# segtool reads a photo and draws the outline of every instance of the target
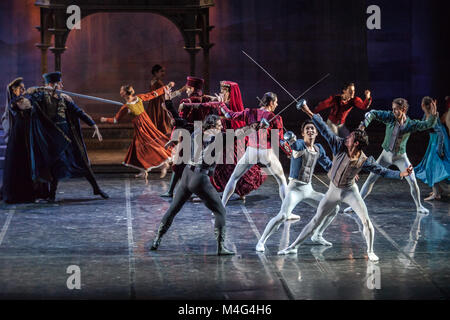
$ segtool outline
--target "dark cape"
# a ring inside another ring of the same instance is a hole
[[[12,100],[9,107],[11,119],[11,124],[5,158],[5,163],[3,179],[2,196],[3,200],[8,203],[17,203],[34,202],[36,199],[48,197],[48,184],[52,178],[50,170],[51,166],[55,164],[60,156],[69,144],[69,140],[65,138],[59,139],[61,132],[52,122],[50,122],[36,105],[32,105],[31,109],[20,110],[16,104],[19,98]]]
[[[52,122],[57,124],[56,126],[60,132],[57,138],[59,146],[66,140],[70,141],[68,146],[61,155],[58,161],[52,167],[52,174],[58,180],[65,178],[78,177],[84,176],[89,173],[93,175],[82,134],[81,127],[79,119],[81,119],[86,123],[92,127],[96,123],[66,95],[60,95],[59,99],[51,97],[48,91],[41,90],[31,95],[32,101],[38,105],[47,119]]]

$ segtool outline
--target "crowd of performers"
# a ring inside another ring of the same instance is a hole
[[[349,83],[344,85],[341,93],[330,97],[311,110],[305,100],[298,101],[297,108],[310,117],[300,125],[301,140],[291,131],[285,132],[281,115],[274,114],[278,104],[277,94],[271,92],[265,93],[258,108],[244,108],[238,83],[228,81],[220,81],[220,94],[209,96],[203,94],[203,79],[189,76],[185,85],[177,91],[172,91],[173,83],[164,84],[165,68],[156,64],[152,70],[152,77],[149,93],[137,94],[131,85],[123,85],[119,92],[125,103],[113,118],[100,117],[101,122],[115,124],[122,120],[127,113],[133,116],[134,137],[122,164],[138,169],[146,179],[149,171],[159,167],[163,178],[172,163],[172,174],[168,190],[160,196],[174,199],[161,221],[150,249],[157,250],[164,235],[183,206],[195,194],[215,216],[215,231],[218,255],[235,254],[225,246],[226,230],[226,204],[234,193],[242,199],[263,184],[269,173],[276,179],[282,204],[279,213],[270,220],[256,246],[256,251],[263,252],[268,238],[288,219],[300,219],[291,212],[301,201],[316,209],[316,214],[304,228],[296,240],[278,254],[296,253],[300,244],[309,237],[315,243],[326,246],[333,245],[323,238],[323,233],[333,220],[343,203],[350,206],[343,211],[360,219],[370,261],[378,261],[373,249],[374,231],[364,200],[370,193],[378,177],[407,180],[418,214],[427,214],[428,210],[422,205],[416,177],[432,187],[433,192],[424,200],[441,200],[443,187],[450,183],[449,114],[450,99],[446,97],[446,110],[440,118],[435,99],[424,97],[421,105],[424,115],[423,120],[412,120],[407,115],[409,104],[404,98],[397,98],[392,103],[392,111],[371,110],[372,99],[370,91],[365,90],[365,101],[355,96],[355,84]],[[2,120],[7,146],[1,196],[6,203],[34,202],[41,200],[55,202],[58,181],[72,177],[85,177],[92,186],[94,194],[107,199],[108,195],[98,185],[90,165],[80,127],[80,119],[94,129],[93,137],[102,138],[98,127],[90,116],[77,106],[71,97],[57,90],[62,90],[62,76],[60,72],[44,74],[45,86],[26,89],[22,78],[17,78],[7,86],[7,104]],[[418,131],[429,131],[430,139],[424,158],[415,169],[406,155],[406,145],[411,133]],[[377,160],[363,152],[369,141],[366,129],[374,119],[387,126],[381,154]],[[226,129],[233,129],[235,133],[233,149],[218,156],[224,160],[219,163],[204,162],[204,155],[214,153],[218,141],[227,141]],[[329,187],[325,194],[315,191],[311,183],[317,162],[328,173]],[[354,107],[367,111],[358,128],[349,133],[345,126],[346,117]],[[183,141],[190,138],[192,147],[200,136],[200,157],[193,148],[187,161],[174,161],[183,159]],[[278,145],[291,160],[288,183],[278,156]],[[332,151],[332,160],[328,157],[324,148],[315,141],[320,132]],[[361,169],[370,173],[360,192],[356,183]],[[188,95],[175,106],[172,99],[184,93]],[[317,113],[330,108],[327,122]],[[193,124],[199,121],[203,124],[200,128]],[[187,136],[174,129],[183,129]],[[387,169],[393,164],[398,170]],[[258,132],[253,138],[248,135]]]

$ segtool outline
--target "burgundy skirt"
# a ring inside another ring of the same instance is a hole
[[[254,165],[250,170],[245,173],[243,177],[239,180],[236,186],[235,193],[240,196],[244,196],[257,189],[262,185],[267,178],[267,175],[264,174],[262,170],[258,165]],[[214,186],[218,192],[223,192],[234,170],[235,165],[227,164],[221,164],[216,166],[214,175],[211,179]]]

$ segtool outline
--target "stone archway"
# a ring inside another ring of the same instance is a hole
[[[190,75],[195,75],[197,53],[203,50],[203,61],[202,76],[205,80],[204,92],[209,93],[209,51],[213,45],[210,41],[209,34],[213,27],[209,25],[209,8],[214,6],[214,0],[136,0],[132,1],[126,0],[105,0],[101,1],[85,0],[37,0],[34,4],[40,8],[40,24],[37,28],[41,35],[41,42],[36,45],[41,51],[41,73],[48,73],[47,59],[48,49],[54,54],[55,71],[61,71],[62,61],[62,55],[67,48],[66,41],[71,30],[66,27],[67,13],[67,7],[74,4],[80,6],[82,19],[95,13],[108,12],[147,12],[157,14],[165,17],[175,24],[182,35],[185,43],[184,48],[190,56]],[[53,37],[53,46],[51,42]]]

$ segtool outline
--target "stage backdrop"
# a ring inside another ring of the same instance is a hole
[[[356,81],[358,95],[362,96],[365,88],[372,88],[375,107],[388,108],[393,98],[400,96],[409,99],[412,105],[411,115],[421,117],[419,103],[421,96],[428,94],[442,99],[447,93],[449,64],[444,34],[448,34],[448,24],[445,20],[446,10],[441,6],[446,2],[435,1],[428,3],[421,1],[348,1],[318,0],[314,1],[216,0],[216,6],[211,9],[211,24],[215,26],[210,37],[215,44],[211,51],[211,93],[218,92],[220,80],[233,80],[239,82],[246,107],[256,107],[258,98],[269,90],[278,93],[281,108],[291,101],[290,97],[240,52],[244,50],[255,58],[295,96],[328,72],[332,76],[305,96],[313,106],[330,94],[339,92],[343,81]],[[65,88],[69,90],[119,100],[119,86],[128,83],[134,85],[138,92],[144,92],[149,86],[151,66],[157,62],[167,67],[167,80],[174,80],[180,87],[188,73],[188,55],[184,50],[181,35],[173,24],[163,17],[151,14],[132,14],[104,13],[90,16],[82,20],[81,29],[72,31],[67,42],[67,51],[63,54],[62,65]],[[34,27],[39,24],[39,11],[33,4],[33,0],[5,0],[0,2],[0,82],[4,87],[15,76],[24,76],[27,86],[40,84],[40,53],[34,44],[39,42],[39,33]],[[381,7],[382,30],[366,30],[366,9],[371,3]],[[85,101],[78,101],[98,117],[100,113],[111,114],[118,109],[114,106],[89,104]],[[284,119],[291,128],[302,118],[294,108],[286,112]],[[363,115],[358,110],[350,116],[351,123],[356,123]],[[49,53],[49,70],[53,69],[53,55]],[[197,74],[201,74],[201,54],[199,54]],[[4,90],[0,90],[0,99],[5,100]]]

